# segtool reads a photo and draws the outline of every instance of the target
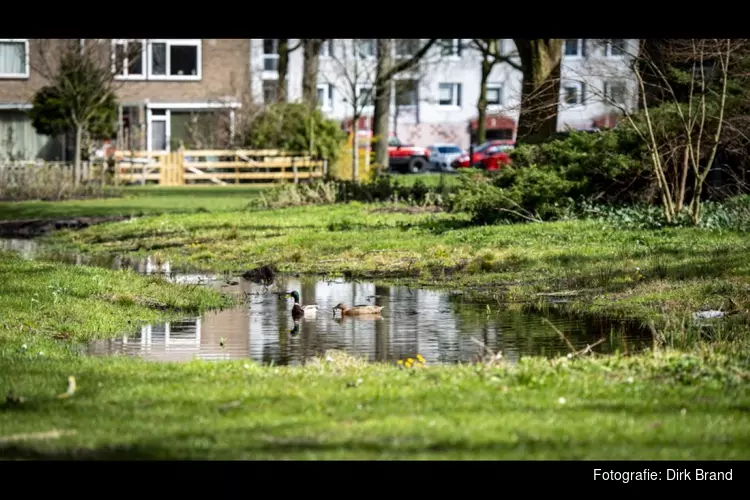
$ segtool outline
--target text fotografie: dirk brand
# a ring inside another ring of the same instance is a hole
[[[642,471],[634,471],[620,472],[611,470],[606,472],[601,469],[594,469],[594,480],[619,481],[626,483],[632,481],[657,481],[662,480],[675,481],[690,481],[694,480],[701,481],[705,480],[714,481],[732,481],[732,469],[721,472],[703,470],[699,468],[694,470],[682,469],[666,469],[666,471],[654,471],[650,469],[645,469]]]

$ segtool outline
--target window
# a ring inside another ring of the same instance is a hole
[[[441,83],[439,86],[439,105],[442,106],[461,107],[461,83]]]
[[[414,55],[419,49],[420,43],[420,39],[395,39],[395,51],[396,57],[410,57]]]
[[[623,57],[626,53],[626,46],[625,39],[611,39],[606,42],[605,48],[605,55],[608,57]]]
[[[356,45],[357,54],[361,57],[369,58],[370,57],[375,57],[376,53],[376,39],[355,39],[354,42]]]
[[[461,48],[460,39],[440,39],[440,43],[441,53],[442,56],[447,56],[460,57],[461,53]]]
[[[275,102],[277,98],[277,92],[276,94],[277,86],[277,80],[263,80],[263,103],[269,104]]]
[[[358,95],[360,106],[365,107],[374,106],[374,97],[372,93],[372,87],[360,87],[358,90]]]
[[[323,41],[323,42],[320,49],[320,57],[330,57],[332,54],[332,41],[331,39],[327,39]]]
[[[581,82],[567,82],[562,85],[563,102],[569,106],[574,106],[583,104],[585,100],[585,85]]]
[[[263,39],[263,67],[264,71],[278,71],[278,66],[279,55],[278,52],[278,39]]]
[[[134,79],[138,80],[145,79],[146,73],[146,56],[146,45],[143,40],[113,40],[113,70],[117,79]]]
[[[604,87],[604,94],[608,104],[618,105],[623,106],[626,104],[626,85],[622,82],[605,82]]]
[[[502,105],[502,85],[496,84],[487,86],[486,95],[487,105]]]
[[[322,84],[317,84],[317,103],[322,109],[327,110],[331,110],[333,107],[333,85],[326,83]]]
[[[29,78],[29,55],[28,40],[24,39],[0,39],[0,78]]]
[[[496,40],[497,48],[497,54],[501,56],[506,55],[505,39],[498,39]]]
[[[151,109],[149,112],[149,116],[148,123],[150,131],[148,137],[148,151],[168,151],[169,125],[169,117],[166,109]]]
[[[201,40],[149,40],[149,79],[178,80],[199,80],[201,76]]]
[[[395,94],[396,106],[415,106],[417,103],[417,80],[405,80],[396,80],[395,85]]]
[[[563,52],[565,57],[583,57],[583,39],[566,39],[564,42]]]

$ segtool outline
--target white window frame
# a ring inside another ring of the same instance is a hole
[[[498,90],[498,103],[487,102],[487,107],[499,107],[503,105],[504,99],[504,87],[502,83],[488,83],[486,87],[487,94],[489,94],[490,90]]]
[[[396,39],[394,40],[393,49],[394,55],[396,59],[403,59],[410,58],[414,55],[412,54],[399,54],[398,52],[399,44],[400,46],[399,41],[401,39]],[[421,43],[417,44],[417,48],[415,51],[415,53],[419,51]],[[421,39],[416,39],[419,41],[417,42],[421,42]]]
[[[265,53],[265,41],[269,39],[262,39],[261,51],[262,57],[262,71],[265,73],[271,73],[278,74],[278,61],[280,57],[278,51],[279,39],[270,39],[274,41],[274,52],[269,54]],[[276,65],[275,69],[266,69],[266,60],[276,60]]]
[[[605,81],[603,87],[606,104],[609,105],[621,106],[626,107],[628,103],[627,87],[626,82],[618,80],[612,80],[610,81]],[[611,96],[611,91],[613,85],[622,87],[623,91],[622,102],[611,104],[614,102]]]
[[[569,59],[579,59],[583,58],[583,39],[576,39],[576,45],[577,51],[575,55],[566,54],[565,49],[566,49],[567,41],[573,39],[564,39],[563,41],[562,54],[564,58]]]
[[[200,81],[202,78],[202,39],[149,39],[148,41],[147,56],[148,54],[147,76],[149,80],[166,81]],[[194,46],[197,48],[196,52],[197,62],[196,75],[171,75],[170,72],[170,45]],[[152,60],[153,54],[152,50],[153,44],[164,43],[167,45],[166,50],[166,75],[153,75],[153,62]]]
[[[150,69],[150,62],[147,39],[115,39],[111,41],[111,67],[115,80],[129,80],[142,81],[147,79],[147,75]],[[127,55],[127,44],[130,42],[141,43],[141,57],[143,69],[143,73],[140,75],[131,75],[127,74],[129,64],[126,56],[123,62],[123,70],[125,74],[116,74],[116,49],[117,45],[125,45],[125,52]],[[81,48],[83,51],[84,46],[82,42]]]
[[[316,97],[319,90],[323,89],[323,93],[326,97],[325,102],[319,102],[322,111],[331,111],[333,108],[333,85],[329,83],[318,83],[316,87]]]
[[[147,151],[163,151],[170,152],[171,130],[171,109],[165,109],[165,115],[153,115],[153,109],[149,108],[147,110]],[[153,127],[152,123],[156,121],[162,121],[166,122],[165,129],[165,142],[166,150],[153,150],[153,137],[152,135]]]
[[[451,39],[451,54],[443,54],[443,50],[447,48],[443,43],[443,41],[448,39],[440,39],[439,49],[440,51],[440,56],[450,59],[456,60],[461,58],[461,39]]]
[[[278,79],[270,78],[263,78],[261,84],[261,94],[262,100],[264,104],[272,104],[276,99],[276,95],[271,102],[266,102],[265,96],[266,98],[265,86],[268,84],[272,84],[276,88],[278,84]]]
[[[353,43],[355,44],[355,53],[359,56],[365,59],[375,59],[377,51],[377,39],[357,39],[353,39]],[[370,40],[372,49],[372,54],[366,54],[360,51],[361,46],[360,42],[366,40]]]
[[[461,95],[462,87],[461,83],[457,82],[440,82],[438,85],[438,103],[437,103],[440,108],[460,109],[462,104],[461,99]],[[451,92],[451,103],[447,104],[442,104],[440,101],[440,96],[441,88],[445,86],[450,86]]]
[[[401,109],[409,109],[416,108],[419,103],[419,91],[420,81],[416,79],[412,78],[400,78],[393,81],[392,93],[394,101],[394,105]],[[415,89],[416,99],[413,104],[398,105],[398,81],[412,81],[415,85]]]
[[[505,39],[496,39],[496,40],[498,55],[503,56],[505,55],[506,50],[505,43]]]
[[[319,57],[322,58],[329,58],[332,56],[333,40],[331,39],[325,39],[321,45]]]
[[[585,105],[584,87],[585,87],[584,83],[580,81],[571,80],[565,81],[561,84],[561,97],[562,105],[567,108],[581,107]],[[569,103],[565,100],[566,94],[565,90],[569,87],[576,87],[577,102],[573,104]]]
[[[627,52],[627,45],[628,47],[627,39],[617,39],[622,40],[624,47],[624,54],[612,54],[612,43],[610,39],[605,41],[604,52],[605,57],[609,58],[620,59],[624,58]]]
[[[370,89],[370,97],[372,104],[362,106],[362,110],[369,110],[374,108],[374,99],[375,99],[373,86],[369,85],[357,85],[357,98],[361,98],[364,89]]]
[[[0,39],[0,43],[24,43],[24,53],[25,60],[24,65],[25,71],[22,73],[0,73],[0,79],[28,79],[30,75],[29,52],[29,39]]]

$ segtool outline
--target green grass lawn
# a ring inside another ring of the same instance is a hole
[[[134,216],[175,212],[216,212],[242,210],[253,197],[266,188],[249,186],[187,186],[165,187],[154,185],[130,186],[124,188],[122,197],[102,199],[78,200],[69,200],[58,202],[38,201],[0,202],[0,220],[32,219],[39,218],[60,218],[90,216]]]
[[[276,210],[199,214],[166,214],[124,223],[114,223],[51,235],[47,240],[54,246],[85,252],[111,252],[142,256],[150,254],[171,260],[174,268],[239,271],[261,264],[272,264],[282,271],[341,274],[364,278],[399,279],[427,285],[466,289],[507,301],[538,300],[543,293],[572,292],[571,306],[601,313],[659,320],[670,314],[677,317],[706,307],[744,313],[750,304],[746,291],[750,284],[750,262],[746,258],[750,235],[693,228],[654,230],[611,230],[594,221],[576,221],[471,227],[465,225],[461,215],[397,212],[392,205],[366,205],[354,203],[346,205],[305,207]]]
[[[12,312],[0,321],[0,391],[10,397],[0,408],[0,458],[232,459],[237,458],[362,459],[370,458],[445,459],[750,459],[750,400],[747,355],[725,356],[709,349],[686,354],[667,352],[630,357],[564,359],[554,362],[530,359],[517,365],[411,366],[370,364],[335,355],[301,367],[261,367],[250,361],[160,364],[124,358],[87,357],[75,351],[75,343],[134,329],[136,318],[144,321],[226,304],[227,300],[205,287],[180,287],[131,273],[24,261],[0,253],[0,310]],[[74,394],[63,398],[70,377],[76,377]]]

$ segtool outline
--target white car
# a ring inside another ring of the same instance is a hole
[[[467,153],[462,148],[455,144],[441,143],[429,145],[427,149],[430,151],[430,162],[434,170],[441,171],[455,171],[451,165],[451,164],[455,159]]]

